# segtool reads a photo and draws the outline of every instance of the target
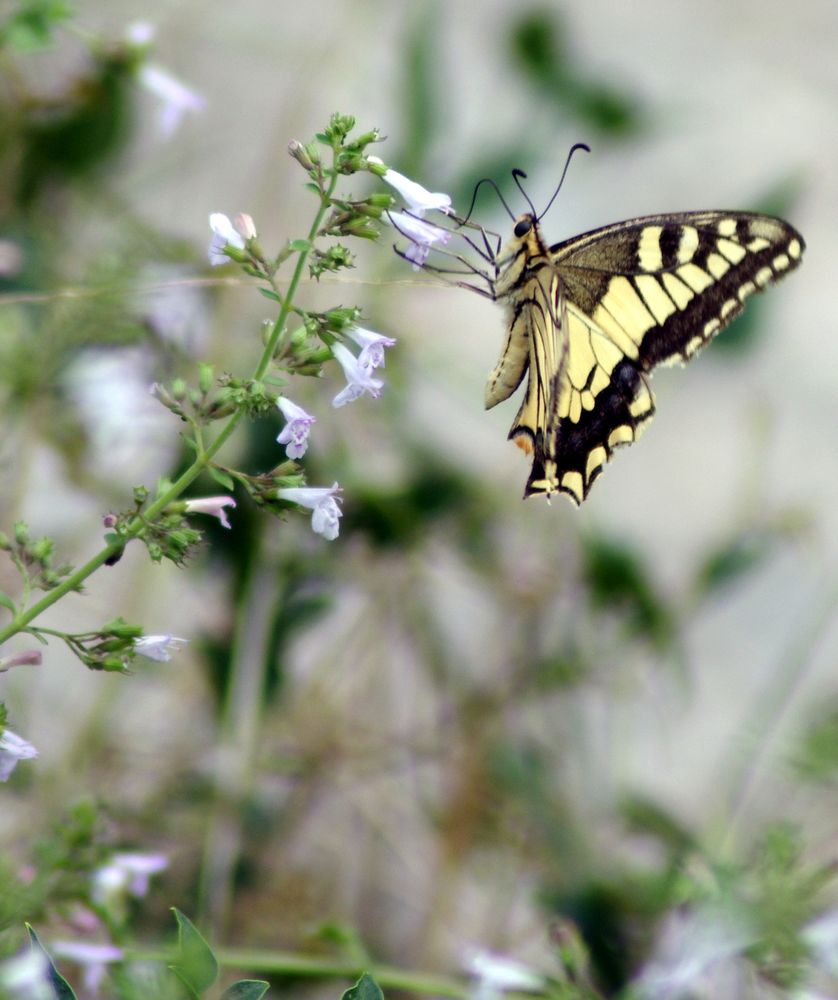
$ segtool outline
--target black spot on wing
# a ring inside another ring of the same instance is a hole
[[[628,444],[636,438],[639,427],[654,414],[654,406],[649,393],[649,408],[636,418],[629,409],[637,396],[649,392],[642,374],[633,361],[624,358],[612,371],[609,385],[598,394],[593,410],[583,410],[577,423],[565,417],[558,424],[552,457],[545,451],[545,442],[540,437],[535,441],[533,465],[524,496],[545,492],[544,488],[532,486],[546,479],[547,466],[551,457],[555,463],[556,489],[575,495],[561,486],[562,476],[568,472],[578,472],[582,479],[584,492],[582,498],[586,497],[591,485],[601,471],[601,467],[594,468],[588,475],[588,462],[590,453],[599,446],[605,450],[606,459],[610,457],[616,445],[608,442],[616,428],[627,427],[631,429],[631,439],[620,443]]]

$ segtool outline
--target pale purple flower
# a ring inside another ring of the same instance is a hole
[[[146,47],[152,43],[156,33],[156,29],[154,25],[149,22],[143,21],[136,21],[129,24],[125,29],[124,36],[129,43],[134,46],[140,48]]]
[[[376,368],[385,366],[384,348],[395,346],[396,340],[358,326],[354,326],[346,331],[346,335],[361,347],[361,352],[358,358],[358,362],[360,366],[370,372]]]
[[[227,528],[231,527],[224,508],[227,507],[236,508],[236,501],[230,496],[215,496],[211,497],[193,499],[185,501],[185,510],[187,514],[197,513],[210,515],[218,518],[223,527]]]
[[[168,860],[164,855],[138,852],[121,852],[113,855],[108,863],[93,872],[91,894],[93,901],[101,905],[112,906],[114,902],[120,902],[124,896],[129,895],[139,898],[145,896],[148,892],[150,877],[168,868]]]
[[[464,963],[465,970],[475,979],[475,987],[471,994],[473,1000],[498,1000],[506,991],[523,992],[535,992],[543,990],[547,984],[544,977],[536,973],[523,963],[482,950],[476,950],[469,955]]]
[[[163,662],[171,661],[171,652],[177,652],[180,648],[188,643],[187,639],[180,638],[167,634],[165,635],[154,635],[144,636],[134,639],[134,646],[136,653],[154,661]]]
[[[290,400],[284,397],[278,397],[277,405],[287,422],[277,437],[277,443],[286,445],[286,455],[292,459],[299,459],[304,455],[307,449],[311,425],[316,422],[316,418]]]
[[[451,211],[451,199],[449,195],[439,192],[433,193],[428,191],[423,186],[392,169],[388,168],[383,175],[382,179],[396,189],[412,213],[422,216],[426,211],[437,210],[447,213]],[[379,157],[371,156],[368,161],[375,164],[383,165]]]
[[[227,245],[243,251],[245,245],[245,241],[229,218],[224,213],[212,213],[209,217],[209,222],[213,235],[208,252],[208,256],[212,266],[218,266],[228,263],[230,259],[225,252]]]
[[[0,782],[6,782],[14,770],[19,760],[31,759],[38,756],[38,751],[34,746],[10,730],[6,728],[0,737]]]
[[[59,940],[51,943],[50,950],[53,956],[70,960],[81,966],[83,970],[83,985],[90,995],[96,995],[106,970],[107,964],[123,960],[124,954],[122,949],[114,945],[85,943]]]
[[[40,650],[32,649],[28,649],[4,658],[0,658],[0,672],[4,672],[16,666],[25,665],[40,665],[42,662],[42,654]]]
[[[409,240],[410,244],[404,256],[413,263],[414,269],[419,269],[427,260],[430,250],[435,243],[446,245],[451,239],[451,232],[424,220],[403,212],[389,212],[388,218],[398,231]]]
[[[37,947],[30,947],[0,964],[0,992],[4,996],[13,997],[17,1000],[56,1000],[57,995],[51,981],[49,961],[45,953]]]
[[[378,398],[384,383],[379,379],[372,377],[370,370],[361,364],[359,360],[344,345],[336,344],[332,346],[332,354],[340,363],[348,384],[334,397],[332,405],[337,408],[355,400],[366,393],[374,398]]]
[[[312,510],[312,530],[329,540],[334,540],[339,534],[339,518],[343,515],[338,505],[340,488],[336,481],[331,488],[301,487],[281,488],[277,490],[277,497]]]
[[[205,98],[184,84],[163,68],[146,62],[139,70],[139,79],[143,87],[163,101],[157,122],[159,133],[165,140],[175,132],[186,113],[202,111],[206,105]]]
[[[754,933],[745,914],[737,913],[733,907],[708,904],[706,906],[672,912],[664,922],[651,958],[634,983],[634,994],[645,1000],[679,1000],[684,994],[704,998],[742,995],[736,985],[741,974],[742,952],[754,942]]]

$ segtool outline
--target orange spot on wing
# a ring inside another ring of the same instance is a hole
[[[519,432],[513,439],[514,443],[526,454],[529,455],[533,453],[533,446],[532,441],[529,435],[523,432]]]

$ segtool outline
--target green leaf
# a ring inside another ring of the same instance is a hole
[[[265,287],[261,286],[257,289],[263,296],[275,302],[279,303],[281,300],[278,294],[272,290]]]
[[[209,466],[207,470],[212,478],[216,480],[221,485],[226,489],[231,492],[234,490],[234,481],[226,472],[213,466]]]
[[[241,980],[231,985],[222,995],[221,1000],[260,1000],[269,987],[269,983],[264,981],[254,980]]]
[[[305,239],[290,240],[288,246],[293,250],[299,252],[305,252],[311,249],[311,243]]]
[[[13,614],[15,614],[17,609],[14,603],[10,597],[6,594],[0,590],[0,605],[6,608]]]
[[[744,576],[755,571],[771,552],[778,539],[768,531],[757,528],[745,531],[726,539],[724,543],[708,553],[698,568],[696,575],[696,586],[701,597],[725,589]]]
[[[169,967],[187,988],[192,996],[199,1000],[201,994],[215,982],[218,972],[218,965],[214,955],[207,942],[188,918],[176,908],[171,908],[178,923],[178,953],[176,959]]]
[[[20,9],[13,13],[0,32],[0,42],[5,42],[22,52],[29,52],[44,48],[52,44],[52,31],[61,21],[69,18],[73,12],[72,7],[61,0],[32,0],[19,5]]]
[[[46,960],[48,967],[48,975],[57,1000],[77,1000],[75,993],[69,984],[58,971],[48,953],[41,943],[34,929],[27,922],[26,927],[30,940],[30,946],[33,951],[40,952]]]
[[[346,990],[342,996],[342,1000],[383,1000],[383,994],[380,988],[373,978],[368,973],[364,973],[359,979],[354,986]]]
[[[647,561],[622,540],[592,534],[582,541],[583,573],[589,590],[591,602],[595,609],[621,612],[633,633],[646,637],[661,647],[669,646],[675,637],[675,623],[670,609],[660,595],[651,578]]]

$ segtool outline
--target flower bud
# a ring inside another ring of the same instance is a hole
[[[199,364],[198,384],[201,392],[205,395],[209,393],[214,383],[214,366],[206,363]]]
[[[319,154],[315,147],[311,146],[307,146],[297,140],[292,140],[288,145],[288,151],[291,156],[298,161],[303,168],[309,171],[314,170],[316,165],[319,161]]]
[[[54,552],[54,544],[50,538],[41,538],[32,545],[30,550],[33,558],[42,565],[48,564]]]
[[[25,522],[19,521],[14,524],[14,537],[17,544],[22,546],[28,543],[30,537],[28,527]]]
[[[293,331],[290,336],[289,341],[290,345],[295,348],[299,348],[305,345],[309,337],[309,332],[304,324]]]
[[[251,216],[246,213],[238,213],[233,220],[233,224],[236,230],[242,237],[245,241],[255,239],[257,235],[254,222]]]
[[[109,656],[99,662],[99,664],[92,669],[100,669],[107,672],[129,673],[128,669],[123,658],[116,656]]]

